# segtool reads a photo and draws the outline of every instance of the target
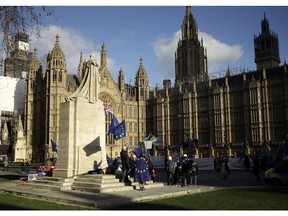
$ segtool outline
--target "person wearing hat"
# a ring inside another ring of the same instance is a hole
[[[175,166],[176,166],[171,156],[168,156],[168,159],[166,165],[167,181],[167,185],[170,186],[174,185],[175,184],[174,182]]]
[[[190,180],[190,174],[189,163],[188,159],[189,160],[187,156],[187,154],[184,154],[182,158],[182,168],[181,172],[182,180],[182,187],[187,186],[187,182],[189,178]]]

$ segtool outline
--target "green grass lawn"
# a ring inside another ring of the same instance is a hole
[[[288,210],[288,205],[287,198],[288,188],[284,187],[274,188],[269,187],[265,188],[259,188],[227,189],[203,193],[181,196],[182,197],[164,199],[147,202],[139,203],[132,204],[119,207],[110,208],[108,209],[121,210],[137,210],[141,209],[152,210],[219,210]]]
[[[85,207],[81,207],[77,206],[67,205],[49,202],[31,199],[15,196],[8,194],[7,194],[0,192],[0,210],[93,210],[94,208]]]
[[[228,189],[196,194],[187,195],[175,198],[175,197],[147,202],[136,203],[128,205],[124,205],[119,207],[107,208],[102,210],[288,210],[288,204],[287,199],[288,187],[268,187],[266,188],[258,188]],[[93,208],[64,205],[42,201],[39,201],[26,198],[13,196],[8,194],[0,193],[0,210],[19,210],[23,209],[38,210],[90,210]]]

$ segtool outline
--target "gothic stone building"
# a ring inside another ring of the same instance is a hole
[[[139,140],[143,140],[150,132],[164,141],[162,146],[158,146],[152,153],[157,155],[171,153],[175,147],[183,146],[184,152],[194,151],[200,157],[206,157],[217,156],[222,153],[231,156],[239,157],[241,150],[250,153],[263,151],[272,153],[276,151],[278,145],[284,142],[288,124],[288,75],[286,63],[280,67],[279,47],[278,36],[270,30],[269,23],[265,16],[261,23],[262,32],[254,38],[255,58],[257,70],[234,75],[228,70],[224,77],[211,80],[208,75],[207,66],[207,52],[203,45],[203,41],[198,39],[198,28],[191,7],[186,7],[186,11],[181,29],[182,33],[175,55],[175,83],[173,87],[170,80],[164,80],[162,89],[149,90],[149,80],[141,57],[138,71],[136,73],[134,86],[125,82],[124,70],[120,69],[117,84],[113,79],[107,66],[107,54],[105,45],[102,46],[99,70],[101,78],[101,91],[99,97],[104,103],[104,107],[110,103],[114,110],[115,115],[119,121],[126,120],[127,128],[127,137],[116,141],[110,136],[106,137],[106,151],[113,157],[119,156],[120,151],[124,143],[128,143],[131,147],[137,145]],[[61,146],[58,142],[59,122],[59,104],[65,101],[66,97],[76,90],[84,75],[83,66],[85,62],[81,53],[78,71],[78,76],[67,74],[64,54],[60,46],[59,36],[57,35],[54,49],[47,55],[47,64],[44,75],[35,50],[27,78],[27,93],[25,115],[25,128],[27,145],[31,146],[31,158],[40,160],[52,156],[50,140],[55,140]],[[106,115],[106,130],[107,132],[113,115]]]

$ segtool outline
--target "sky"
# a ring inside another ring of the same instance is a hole
[[[54,16],[41,18],[45,26],[41,27],[41,38],[37,38],[35,34],[30,35],[30,52],[36,47],[38,51],[38,58],[45,59],[44,55],[53,49],[55,42],[55,36],[59,34],[61,47],[65,55],[68,74],[77,74],[77,70],[81,51],[84,58],[88,59],[90,54],[94,54],[99,65],[102,43],[106,46],[108,62],[108,68],[116,83],[121,66],[124,72],[126,82],[134,84],[137,71],[140,64],[140,57],[142,57],[145,70],[146,70],[151,88],[156,86],[163,88],[163,79],[170,79],[173,85],[175,81],[175,53],[177,49],[177,43],[181,37],[181,27],[185,13],[185,5],[161,6],[150,5],[140,6],[110,6],[87,6],[81,5],[71,6],[67,5],[61,6],[48,5],[54,12]],[[203,39],[203,43],[207,50],[208,66],[208,72],[211,79],[223,76],[229,66],[234,74],[244,70],[255,70],[253,41],[255,36],[261,32],[261,21],[264,17],[264,12],[269,21],[271,30],[278,34],[281,64],[288,59],[288,30],[287,26],[288,14],[288,6],[205,6],[192,6],[192,12],[198,26],[199,40]]]

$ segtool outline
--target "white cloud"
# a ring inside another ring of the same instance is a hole
[[[218,40],[207,34],[203,32],[199,32],[199,41],[202,37],[204,46],[207,50],[208,68],[208,72],[211,77],[212,78],[217,76],[220,70],[226,69],[230,65],[235,65],[242,56],[244,52],[243,48],[239,45],[229,45]],[[164,35],[159,36],[155,42],[153,42],[154,51],[157,57],[157,61],[156,70],[164,74],[164,76],[174,81],[175,73],[175,53],[177,49],[177,44],[181,35],[181,30],[175,32],[172,37],[168,37]]]
[[[61,48],[65,56],[67,68],[69,74],[77,74],[80,57],[81,51],[84,59],[88,59],[91,53],[95,55],[98,64],[100,67],[100,55],[101,49],[97,49],[97,47],[101,47],[103,45],[95,45],[92,40],[84,36],[81,32],[71,28],[66,28],[52,25],[47,28],[41,30],[40,34],[42,38],[38,38],[34,35],[31,36],[30,51],[33,51],[35,47],[37,48],[38,58],[40,58],[48,53],[48,52],[53,50],[55,44],[56,38],[57,33],[60,37],[59,39]],[[115,60],[107,58],[108,67],[113,68],[115,64]],[[43,67],[43,72],[45,69]]]
[[[228,66],[235,65],[239,59],[243,56],[244,52],[243,48],[239,45],[229,45],[218,40],[214,38],[206,33],[202,32],[199,32],[199,38],[203,38],[203,42],[204,46],[205,47],[207,48],[208,70],[210,76],[214,77],[220,75],[219,72],[220,71],[226,70]]]

